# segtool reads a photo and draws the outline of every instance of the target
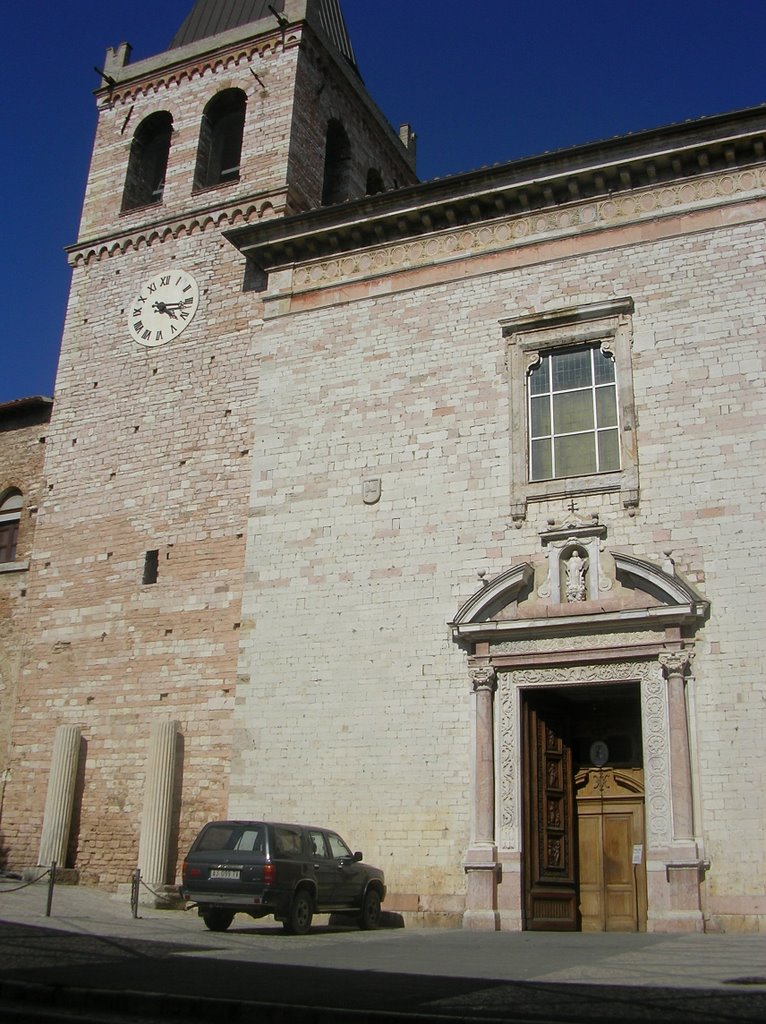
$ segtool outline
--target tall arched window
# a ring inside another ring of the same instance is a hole
[[[136,130],[131,146],[122,204],[122,212],[161,202],[165,183],[165,178],[171,141],[173,120],[171,114],[164,110],[150,115],[142,121]]]
[[[339,120],[333,119],[329,121],[326,140],[325,161],[322,200],[323,206],[343,202],[350,198],[351,186],[351,148],[348,136],[343,126]]]
[[[366,195],[375,195],[384,191],[385,189],[381,173],[377,168],[369,168],[367,173],[366,190]]]
[[[15,489],[7,491],[0,502],[0,563],[9,563],[15,561],[19,525],[23,500],[21,492]]]
[[[241,155],[246,108],[246,94],[238,89],[227,89],[217,94],[206,106],[201,125],[194,184],[195,189],[203,189],[239,179]]]

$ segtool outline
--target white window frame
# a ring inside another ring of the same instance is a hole
[[[631,363],[633,301],[629,296],[600,303],[594,303],[499,321],[508,345],[508,363],[510,375],[511,420],[510,427],[511,516],[519,522],[526,518],[529,503],[596,493],[620,492],[623,507],[634,511],[639,501],[638,462],[635,435],[635,407]],[[529,458],[530,445],[528,383],[530,372],[541,362],[541,356],[558,350],[595,347],[614,356],[617,393],[621,468],[615,471],[532,481],[530,477]]]

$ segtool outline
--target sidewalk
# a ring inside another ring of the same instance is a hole
[[[88,888],[56,885],[50,918],[45,917],[47,885],[40,884],[13,892],[16,883],[1,881],[0,890],[0,1016],[20,1021],[31,1005],[53,1006],[74,1016],[88,1006],[92,1020],[164,1019],[180,1016],[209,1020],[298,1021],[450,1020],[517,1021],[761,1021],[766,1019],[766,937],[753,935],[696,935],[684,936],[548,933],[474,933],[458,930],[383,930],[365,933],[351,927],[329,927],[321,916],[307,937],[286,936],[279,926],[238,915],[228,933],[209,933],[195,912],[141,910],[134,921],[128,903]]]

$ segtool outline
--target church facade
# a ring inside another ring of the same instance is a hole
[[[362,86],[337,1],[228,5],[201,0],[164,54],[131,64],[125,45],[108,53],[79,238],[69,251],[73,277],[26,593],[1,830],[8,865],[65,864],[86,881],[116,887],[138,865],[153,885],[172,884],[188,844],[204,821],[223,816],[326,823],[386,870],[389,909],[414,922],[483,928],[682,931],[762,929],[766,920],[763,645],[764,575],[753,541],[763,520],[766,112],[759,107],[420,184],[411,129],[391,130]]]

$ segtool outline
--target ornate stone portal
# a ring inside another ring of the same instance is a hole
[[[640,691],[646,849],[634,853],[646,864],[647,918],[639,926],[655,932],[703,930],[698,885],[706,867],[701,858],[693,821],[693,775],[691,767],[685,693],[693,652],[693,631],[707,615],[709,604],[672,573],[632,556],[602,548],[603,529],[595,518],[588,522],[571,520],[559,527],[552,523],[541,536],[547,551],[547,575],[537,584],[534,566],[522,562],[489,581],[462,606],[451,625],[454,639],[466,648],[475,710],[471,841],[464,863],[467,879],[466,927],[516,930],[530,926],[524,911],[524,833],[522,816],[525,766],[520,733],[524,695],[533,691],[553,698],[575,688],[636,684]]]

